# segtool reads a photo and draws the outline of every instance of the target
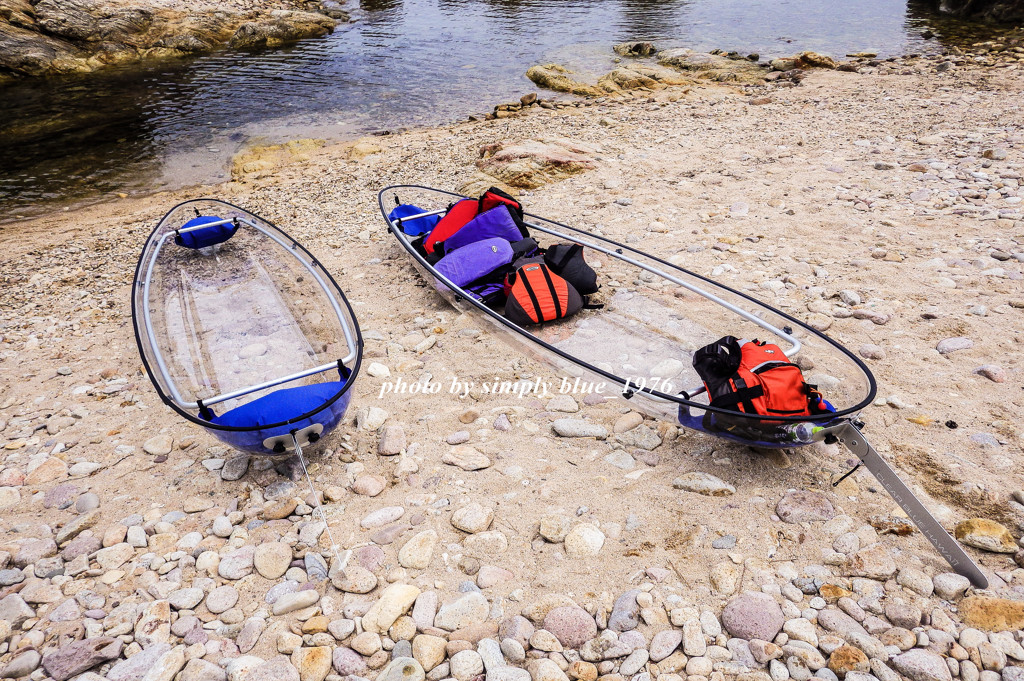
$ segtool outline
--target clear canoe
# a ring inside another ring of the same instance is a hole
[[[297,433],[302,444],[316,441],[339,423],[347,409],[362,356],[362,337],[351,306],[333,278],[306,249],[273,224],[234,205],[219,200],[203,199],[182,203],[170,210],[149,236],[138,262],[132,294],[133,323],[142,361],[161,399],[180,415],[205,428],[230,446],[253,453],[280,454],[292,448]]]
[[[503,332],[504,338],[585,388],[603,386],[605,394],[623,394],[632,406],[655,417],[677,421],[684,427],[760,447],[793,447],[808,443],[793,435],[796,426],[823,427],[854,417],[874,399],[877,384],[864,363],[845,347],[801,321],[746,294],[627,245],[590,232],[527,213],[526,222],[532,236],[543,246],[566,242],[582,244],[585,259],[598,273],[601,290],[589,299],[602,308],[584,310],[569,319],[522,328],[504,317],[500,307],[489,307],[451,282],[433,267],[403,226],[422,214],[441,215],[462,195],[413,184],[387,187],[378,194],[379,207],[388,227],[429,283],[456,308],[478,312]],[[758,416],[710,406],[692,362],[693,352],[727,335],[779,344],[791,362],[801,366],[809,384],[815,384],[836,411],[816,416]]]

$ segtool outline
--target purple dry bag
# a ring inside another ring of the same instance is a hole
[[[500,205],[475,217],[443,242],[444,253],[450,253],[469,244],[496,237],[509,242],[519,241],[527,235],[522,234],[505,205]]]
[[[513,258],[514,252],[510,243],[502,238],[487,238],[449,252],[435,265],[435,269],[460,288],[465,286],[509,263]]]

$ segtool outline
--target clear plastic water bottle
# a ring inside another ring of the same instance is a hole
[[[816,436],[818,431],[823,429],[809,422],[801,422],[794,424],[790,424],[783,426],[783,430],[787,433],[790,440],[799,443],[808,443],[818,439]]]

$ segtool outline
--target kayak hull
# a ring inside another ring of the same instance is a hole
[[[574,386],[583,386],[611,397],[621,395],[633,408],[655,417],[679,423],[683,427],[757,447],[794,447],[806,445],[789,434],[793,427],[804,421],[823,428],[855,415],[875,398],[875,380],[859,358],[842,346],[801,321],[750,296],[657,257],[600,235],[530,214],[525,217],[532,236],[553,243],[557,241],[582,243],[586,260],[594,265],[604,286],[594,301],[605,306],[599,310],[587,310],[570,319],[523,329],[444,278],[416,248],[413,236],[403,233],[401,220],[389,220],[385,201],[397,197],[412,222],[410,204],[426,212],[440,212],[463,196],[422,186],[404,185],[385,188],[379,195],[379,206],[391,232],[429,284],[459,311],[473,311],[490,322],[506,341],[556,370]],[[746,414],[709,407],[691,361],[693,351],[725,335],[754,338],[778,343],[824,392],[837,408],[835,413],[806,417],[752,418]],[[704,416],[712,411],[709,428]],[[718,423],[731,423],[730,428],[718,427]]]
[[[314,441],[330,432],[343,419],[362,357],[362,338],[352,308],[334,279],[307,250],[270,222],[227,202],[205,199],[181,203],[166,214],[148,238],[137,265],[132,300],[133,322],[142,361],[161,399],[177,413],[200,426],[230,446],[254,454],[281,454],[279,440],[296,432],[311,433]]]

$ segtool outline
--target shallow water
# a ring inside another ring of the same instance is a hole
[[[896,0],[825,3],[813,0],[367,0],[348,8],[356,21],[339,27],[333,35],[280,50],[254,53],[227,50],[188,61],[119,69],[78,79],[29,82],[4,88],[0,100],[0,221],[50,210],[59,202],[124,192],[133,193],[226,179],[228,159],[247,141],[317,137],[340,139],[375,131],[443,123],[476,113],[535,89],[523,74],[530,64],[554,60],[588,74],[609,71],[614,57],[611,45],[626,40],[653,40],[660,49],[678,46],[758,52],[763,59],[808,49],[840,56],[849,52],[872,51],[884,56],[939,50],[939,42],[921,36],[936,19],[930,12]]]

